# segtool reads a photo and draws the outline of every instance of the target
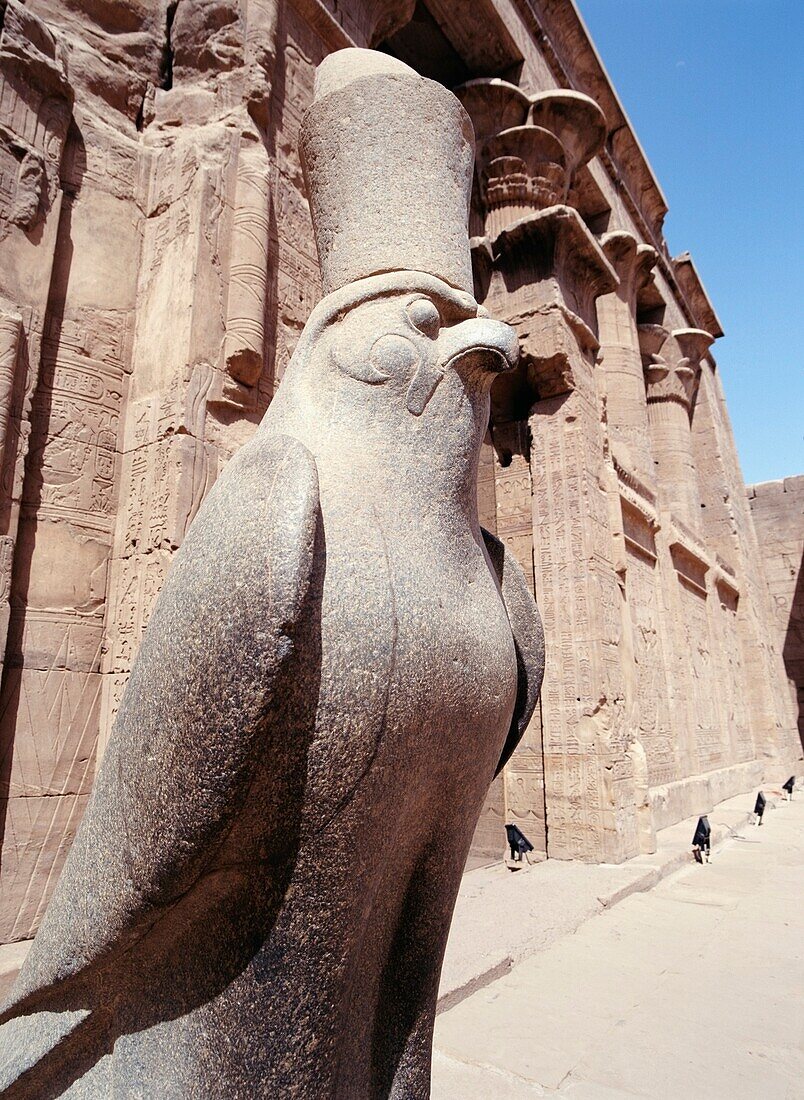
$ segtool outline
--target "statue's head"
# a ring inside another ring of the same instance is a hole
[[[481,417],[494,375],[515,365],[518,345],[512,329],[489,318],[474,298],[468,231],[468,214],[473,172],[474,137],[469,117],[453,93],[392,58],[374,51],[347,49],[328,56],[317,71],[314,101],[301,124],[301,151],[322,275],[324,298],[311,315],[294,357],[295,372],[312,371],[322,383],[325,372],[336,373],[341,391],[360,407],[382,402],[414,419],[449,409],[467,396]]]
[[[396,410],[419,419],[437,395],[436,407],[454,407],[456,400],[468,400],[483,416],[488,392],[496,375],[515,366],[518,352],[516,336],[511,327],[491,319],[471,295],[425,273],[404,271],[372,277],[354,282],[325,298],[311,315],[294,357],[296,370],[305,375],[310,386],[328,388],[335,382],[344,401],[361,406],[384,405],[388,413]]]

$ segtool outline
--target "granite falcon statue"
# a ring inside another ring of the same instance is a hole
[[[516,362],[513,330],[488,318],[472,297],[466,218],[472,167],[471,124],[451,93],[383,55],[348,49],[324,61],[301,136],[324,289],[258,434],[231,461],[202,507],[171,569],[149,625],[86,814],[49,909],[0,1022],[0,1087],[5,1097],[389,1097],[424,1100],[429,1094],[430,1052],[439,970],[463,864],[488,784],[520,737],[536,704],[544,664],[540,619],[521,573],[504,548],[478,526],[474,484],[493,378]]]

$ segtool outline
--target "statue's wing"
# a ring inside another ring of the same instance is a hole
[[[518,675],[516,702],[510,728],[495,774],[499,774],[522,738],[538,702],[544,671],[544,636],[539,612],[521,569],[513,555],[499,539],[482,528],[486,548],[498,578],[515,645]]]
[[[224,855],[228,861],[275,858],[271,845],[282,845],[281,821],[275,807],[294,778],[287,773],[305,769],[293,700],[302,693],[287,684],[299,679],[297,651],[315,631],[310,625],[316,541],[320,527],[317,469],[310,453],[294,438],[258,434],[230,462],[202,506],[172,564],[143,639],[83,822],[13,997],[18,1007],[100,961],[101,966],[137,941],[218,862],[254,782],[262,783],[256,821],[244,852]]]

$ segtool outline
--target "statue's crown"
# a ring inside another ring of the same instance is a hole
[[[472,274],[468,235],[468,211],[472,180],[474,138],[470,119],[457,98],[443,86],[422,77],[402,62],[375,51],[349,48],[328,56],[317,69],[314,100],[303,119],[300,144],[325,295],[358,279],[391,271],[412,270],[434,275],[459,290],[472,292]]]

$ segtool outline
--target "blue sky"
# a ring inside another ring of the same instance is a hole
[[[689,249],[726,333],[713,348],[721,373],[746,483],[804,473],[804,23],[804,0],[575,0],[669,203],[664,232],[672,255]]]

